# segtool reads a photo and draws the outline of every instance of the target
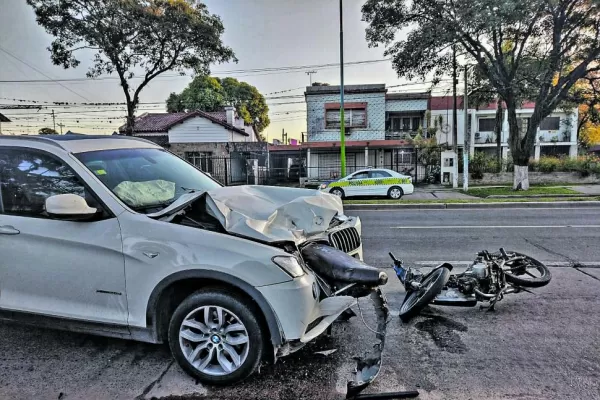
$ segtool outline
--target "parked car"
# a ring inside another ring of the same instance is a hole
[[[365,169],[357,171],[345,177],[335,181],[322,183],[319,188],[320,191],[327,192],[342,198],[357,196],[386,196],[392,199],[399,199],[404,195],[414,193],[414,188],[411,176],[406,175],[387,169],[378,169]]]
[[[344,217],[340,198],[312,190],[254,186],[224,187],[190,164],[146,140],[124,137],[56,136],[16,136],[0,138],[0,273],[0,318],[44,326],[155,343],[168,342],[175,358],[184,370],[207,384],[225,384],[242,380],[257,369],[263,356],[286,356],[326,331],[334,320],[356,302],[354,297],[341,295],[336,287],[328,287],[306,263],[300,251],[313,241],[335,247],[354,257],[353,274],[334,275],[349,291],[359,277],[366,286],[386,283],[386,274],[362,264],[361,223],[358,217]],[[318,259],[319,248],[313,248],[311,255]],[[334,266],[322,274],[336,274]]]

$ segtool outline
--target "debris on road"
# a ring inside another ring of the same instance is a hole
[[[338,350],[336,349],[329,349],[331,350],[328,350],[318,351],[313,354],[320,354],[318,355],[328,356],[336,352]]]

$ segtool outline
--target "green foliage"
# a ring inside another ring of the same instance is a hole
[[[166,102],[168,112],[179,112],[187,110],[218,111],[227,105],[233,105],[241,118],[248,124],[254,126],[257,133],[263,132],[270,123],[268,113],[269,109],[263,95],[253,86],[245,82],[241,82],[233,78],[226,78],[222,79],[203,75],[195,77],[191,83],[179,94],[171,93]]]
[[[475,152],[473,156],[469,161],[469,170],[472,179],[482,179],[484,173],[497,172],[498,168],[497,160],[495,158],[487,156],[484,152]]]
[[[54,39],[49,49],[53,63],[68,68],[75,68],[81,63],[76,57],[77,50],[90,49],[95,51],[93,62],[87,73],[88,77],[117,73],[125,95],[128,112],[128,134],[132,133],[134,121],[134,112],[139,102],[140,92],[155,78],[164,72],[173,70],[183,73],[189,69],[198,74],[208,74],[210,64],[236,60],[233,51],[222,43],[224,28],[220,17],[209,13],[204,3],[188,0],[26,0],[35,12],[38,22]],[[131,87],[130,81],[140,70],[143,78],[135,82],[135,87]]]
[[[55,129],[46,127],[42,128],[41,128],[38,133],[41,135],[58,134],[58,133]]]
[[[600,159],[595,156],[580,156],[575,158],[565,157],[557,157],[543,156],[537,161],[531,161],[529,167],[531,171],[547,173],[556,172],[577,172],[583,177],[588,176],[591,174],[600,174]]]
[[[539,123],[564,101],[570,89],[576,82],[597,69],[600,58],[600,26],[598,19],[600,4],[597,0],[569,0],[559,1],[537,0],[459,0],[455,1],[435,0],[367,0],[362,8],[363,18],[369,25],[366,31],[367,40],[371,46],[386,45],[384,55],[392,59],[392,65],[400,77],[439,79],[449,74],[452,64],[452,48],[457,46],[468,62],[475,62],[482,81],[506,103],[509,123],[509,143],[516,165],[527,165],[532,155]],[[535,99],[536,105],[526,133],[520,135],[516,115],[520,102],[526,99]]]

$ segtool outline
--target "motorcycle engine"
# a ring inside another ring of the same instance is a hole
[[[470,274],[474,277],[478,279],[483,279],[487,278],[488,273],[488,269],[486,264],[480,263],[476,263],[478,264],[474,264],[471,268],[472,273]]]

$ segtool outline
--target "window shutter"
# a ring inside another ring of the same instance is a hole
[[[364,109],[355,109],[353,110],[352,111],[352,126],[355,127],[366,127],[366,110]]]
[[[327,110],[326,113],[326,127],[328,128],[332,128],[339,127],[340,125],[340,111],[338,110]]]

